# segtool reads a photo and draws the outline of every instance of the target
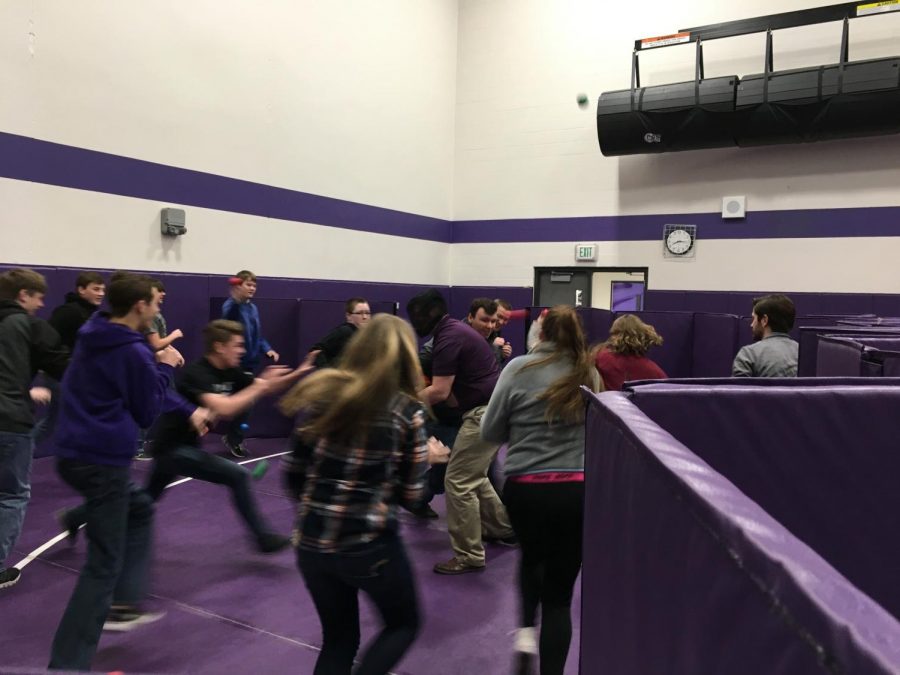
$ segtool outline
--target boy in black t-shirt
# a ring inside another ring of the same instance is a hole
[[[243,327],[239,323],[225,320],[215,320],[204,328],[205,357],[185,367],[176,389],[188,400],[209,409],[217,417],[232,418],[250,408],[259,398],[281,392],[313,368],[314,352],[295,371],[283,366],[269,366],[256,378],[240,369],[240,360],[244,353]],[[265,553],[281,550],[290,542],[287,538],[271,532],[258,512],[249,487],[249,471],[242,466],[202,450],[198,436],[184,419],[166,413],[158,419],[153,440],[154,463],[146,491],[156,500],[167,485],[180,475],[207,482],[227,485],[231,490],[235,505],[256,539],[259,550]]]
[[[278,393],[297,381],[301,376],[313,369],[312,363],[318,352],[311,352],[301,366],[294,370],[281,366],[269,366],[256,378],[240,369],[240,359],[244,352],[243,327],[238,322],[217,319],[203,329],[205,356],[184,368],[176,386],[178,392],[193,404],[207,408],[215,417],[232,418],[248,409],[261,397]],[[153,500],[157,500],[168,485],[179,476],[229,486],[237,509],[256,539],[258,549],[264,553],[275,553],[290,544],[288,538],[270,531],[257,508],[250,489],[250,472],[242,466],[222,457],[208,453],[201,448],[200,437],[183,417],[172,413],[163,413],[153,427],[152,452],[154,459],[150,477],[145,489]],[[61,521],[73,541],[83,518],[83,507],[62,514]]]

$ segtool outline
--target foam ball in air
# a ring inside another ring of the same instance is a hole
[[[588,106],[589,100],[587,94],[583,93],[579,93],[577,96],[577,103],[580,108],[584,108]]]

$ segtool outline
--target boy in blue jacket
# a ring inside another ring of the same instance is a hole
[[[62,401],[56,437],[57,473],[85,498],[88,556],[53,640],[50,669],[89,670],[103,628],[125,629],[160,617],[139,612],[137,606],[145,594],[149,568],[153,510],[152,499],[130,481],[130,465],[135,452],[138,428],[149,427],[161,411],[179,410],[200,429],[205,427],[206,410],[192,406],[169,390],[175,367],[184,363],[180,354],[172,347],[153,353],[142,334],[159,311],[159,293],[149,277],[127,274],[110,284],[107,297],[111,311],[95,313],[79,333],[79,340],[62,383]],[[113,596],[119,604],[110,611]]]
[[[257,277],[252,271],[242,270],[230,279],[231,288],[230,297],[223,303],[222,318],[240,323],[244,330],[245,352],[240,364],[243,371],[252,375],[258,371],[263,356],[270,358],[276,364],[279,360],[279,355],[271,346],[262,334],[259,311],[252,301],[257,289]],[[223,440],[224,444],[235,458],[246,458],[249,453],[243,443],[243,427],[249,417],[248,413],[233,419]]]

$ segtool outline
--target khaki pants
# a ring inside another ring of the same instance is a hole
[[[505,509],[497,493],[487,478],[488,469],[499,449],[499,445],[482,441],[480,433],[480,423],[486,407],[480,406],[466,413],[452,450],[446,472],[445,484],[448,528],[452,547],[457,558],[469,565],[482,566],[486,563],[482,537],[506,538],[514,535]]]

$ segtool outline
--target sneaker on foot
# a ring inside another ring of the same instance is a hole
[[[259,538],[257,544],[260,552],[266,554],[275,553],[282,550],[290,545],[290,538],[273,533],[266,533]]]
[[[491,543],[509,547],[519,547],[519,539],[514,535],[506,537],[489,537],[487,536],[483,537],[483,543]]]
[[[0,571],[0,589],[11,587],[19,581],[21,574],[19,569],[12,567]]]
[[[111,609],[103,626],[103,630],[125,632],[132,630],[137,627],[154,622],[165,616],[165,612],[147,612],[141,611],[135,608],[118,608]]]
[[[69,546],[73,546],[76,544],[79,527],[71,523],[68,518],[69,510],[67,509],[60,509],[55,514],[56,519],[62,530],[66,531],[66,541]]]
[[[144,461],[148,461],[154,459],[146,450],[142,448],[134,457],[135,460]]]
[[[223,443],[234,458],[242,459],[248,457],[250,453],[247,448],[243,445],[243,442],[233,443],[226,437],[223,437]]]
[[[409,509],[410,513],[417,518],[425,520],[430,519],[435,519],[439,518],[439,514],[428,504],[424,504],[414,509]]]
[[[444,575],[456,575],[474,572],[479,572],[484,571],[485,565],[472,565],[463,561],[456,557],[452,557],[449,561],[436,564],[433,569],[433,572]]]

